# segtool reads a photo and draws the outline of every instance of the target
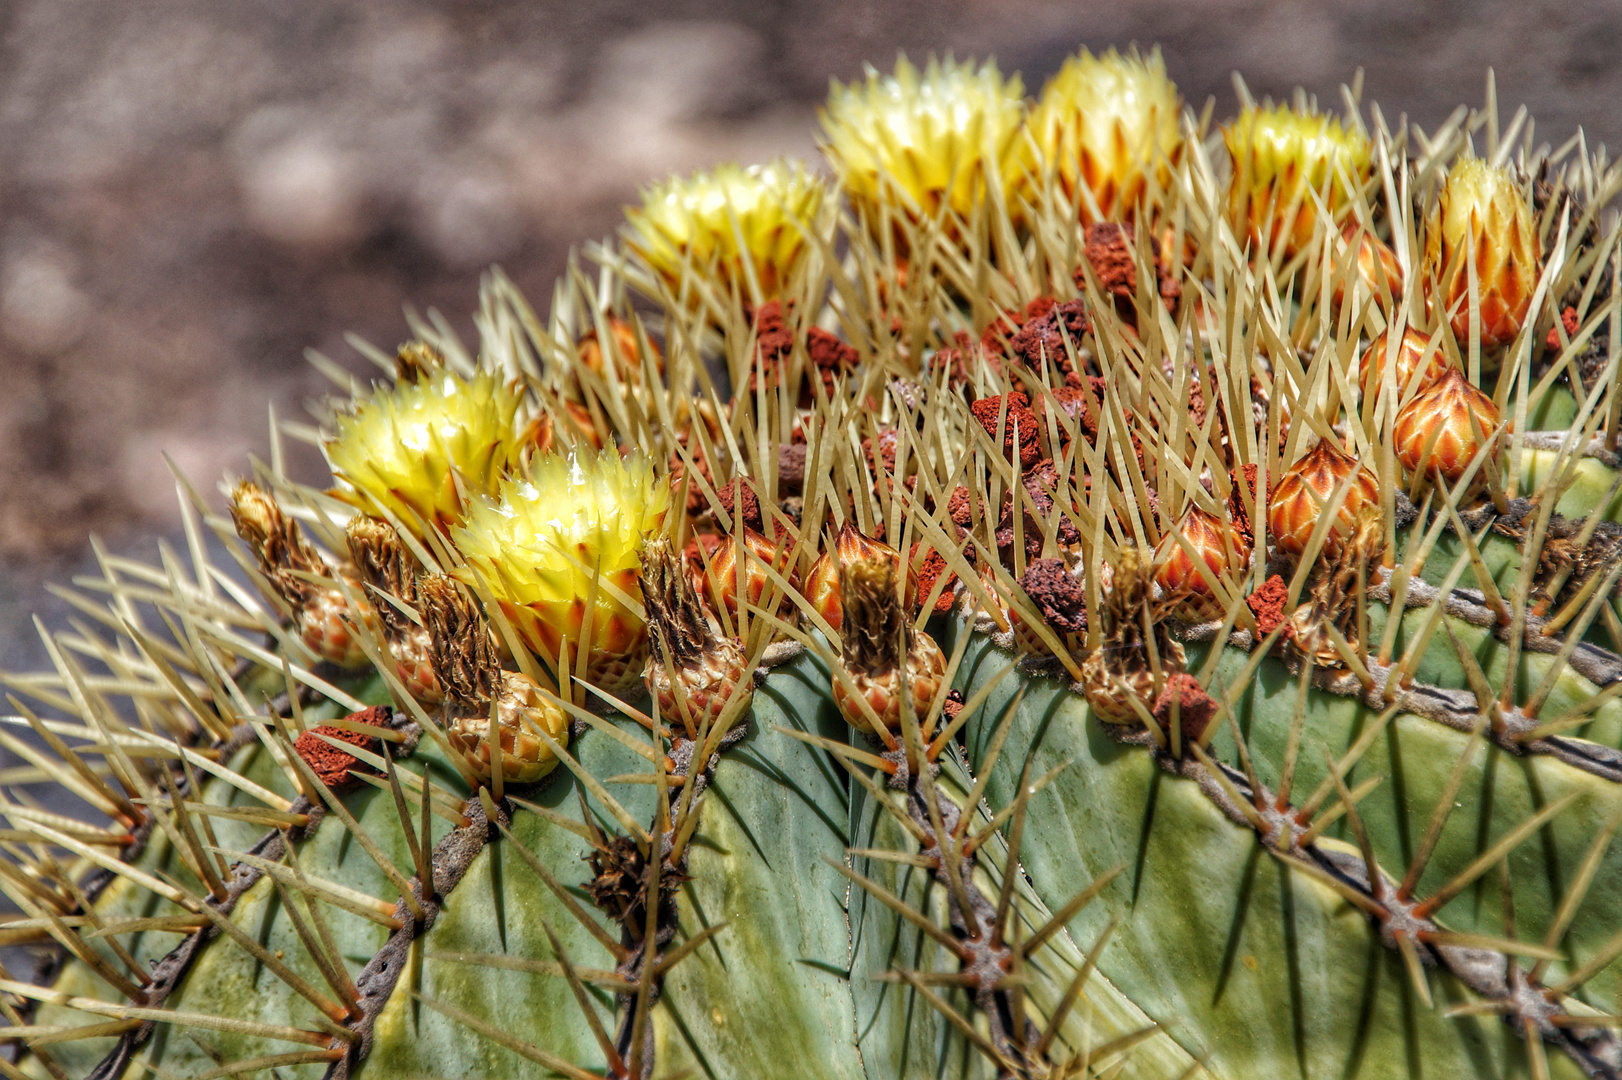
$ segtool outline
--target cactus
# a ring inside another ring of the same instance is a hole
[[[541,317],[498,270],[484,282],[476,348],[423,324],[368,390],[344,374],[315,426],[281,423],[222,513],[177,475],[188,546],[150,565],[101,553],[100,573],[63,592],[84,618],[44,637],[54,670],[5,676],[12,690],[1,887],[21,911],[0,933],[39,956],[36,971],[0,970],[8,1077],[454,1076],[939,1078],[1622,1077],[1622,620],[1622,392],[1616,167],[1578,142],[1551,152],[1487,105],[1429,133],[1362,113],[1251,102],[1221,130],[1183,110],[1159,56],[1078,57],[1032,107],[994,65],[933,63],[835,90],[824,120],[835,181],[795,162],[701,174],[650,189],[620,239],[587,248]],[[281,471],[286,437],[323,448],[336,486],[311,489]],[[72,818],[38,809],[43,784],[83,802]]]

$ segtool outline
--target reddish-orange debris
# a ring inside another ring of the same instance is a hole
[[[1085,255],[1102,292],[1119,300],[1131,301],[1134,297],[1137,285],[1136,265],[1131,248],[1134,236],[1130,225],[1102,222],[1087,226],[1085,234]],[[1079,287],[1085,282],[1079,267],[1076,273]]]
[[[762,532],[765,527],[760,502],[752,484],[742,480],[733,480],[717,490],[717,500],[733,523],[735,529],[740,521],[745,527]]]
[[[756,337],[757,356],[747,389],[752,392],[757,389],[759,379],[765,378],[767,387],[775,386],[791,357],[795,340],[789,317],[792,307],[774,299],[764,304],[752,314],[752,323]],[[859,358],[858,351],[831,333],[816,326],[806,330],[805,343],[808,359],[830,393],[839,375],[854,366]],[[811,387],[808,380],[801,388],[799,405],[807,408],[813,399]]]
[[[1564,308],[1561,314],[1561,322],[1568,341],[1575,336],[1580,326],[1578,316],[1574,307],[1569,306]],[[1546,338],[1546,349],[1552,352],[1558,352],[1561,348],[1559,329],[1551,327]]]
[[[931,548],[926,548],[922,542],[914,542],[909,557],[909,562],[916,574],[917,601],[920,605],[926,600],[938,581],[944,577],[948,581],[932,610],[936,614],[948,614],[956,601],[954,587],[956,575],[950,571],[944,557]]]
[[[1288,594],[1288,589],[1281,575],[1275,574],[1268,578],[1263,585],[1248,597],[1246,602],[1257,621],[1259,635],[1265,637],[1285,621],[1286,615],[1284,607]]]
[[[1052,558],[1033,560],[1020,580],[1021,587],[1040,611],[1046,623],[1063,633],[1080,633],[1087,629],[1085,593],[1081,582],[1066,571],[1061,559]]]
[[[1185,741],[1199,740],[1217,712],[1218,705],[1204,690],[1195,676],[1185,673],[1169,675],[1165,686],[1155,703],[1153,715],[1164,731],[1172,721],[1172,706],[1176,701],[1181,734]]]
[[[1054,297],[1041,296],[1029,302],[1019,314],[1008,310],[997,317],[982,335],[982,343],[989,354],[1004,355],[1009,341],[1028,323],[1046,315],[1059,303]]]
[[[339,790],[354,782],[351,773],[359,763],[358,759],[323,740],[320,736],[325,735],[360,748],[368,748],[377,741],[365,734],[323,725],[304,732],[295,742],[295,750],[321,781],[330,789]],[[351,722],[382,727],[389,723],[391,714],[387,707],[375,706],[349,715],[346,719]]]
[[[1229,512],[1234,528],[1254,543],[1254,529],[1246,505],[1256,505],[1264,514],[1267,507],[1267,494],[1264,483],[1258,486],[1259,466],[1253,463],[1245,465],[1230,474],[1234,483],[1229,496]],[[1248,502],[1242,492],[1247,492],[1252,502]]]
[[[973,523],[974,495],[967,487],[957,486],[949,497],[947,504],[947,512],[952,521],[961,529],[970,529]],[[985,512],[983,506],[980,511],[982,518]]]
[[[1044,457],[1039,442],[1040,422],[1024,393],[1012,392],[1008,394],[982,398],[970,405],[971,414],[994,440],[997,436],[1005,396],[1007,400],[1007,414],[1002,419],[1002,446],[1005,455],[1011,462],[1014,458],[1017,435],[1018,457],[1022,467],[1029,468]]]
[[[1067,383],[1072,381],[1068,376],[1076,372],[1071,353],[1082,348],[1082,337],[1091,331],[1091,320],[1084,301],[1076,299],[1055,306],[1043,316],[1027,320],[1009,342],[1010,352],[1033,371],[1041,371],[1045,363],[1067,375]]]
[[[1132,225],[1102,222],[1088,226],[1085,235],[1085,256],[1102,291],[1114,299],[1118,310],[1130,323],[1135,321],[1134,301],[1137,287],[1136,262],[1133,250],[1135,235]],[[1150,252],[1156,268],[1158,294],[1169,310],[1180,296],[1181,286],[1176,274],[1165,265],[1158,240],[1150,238]],[[1074,276],[1078,288],[1085,288],[1085,277],[1079,267]]]

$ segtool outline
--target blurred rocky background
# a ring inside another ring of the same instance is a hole
[[[1365,97],[1432,127],[1460,103],[1480,104],[1489,65],[1505,106],[1529,105],[1540,137],[1559,143],[1583,126],[1591,142],[1622,143],[1622,9],[1613,3],[1240,0],[1059,2],[1036,0],[670,0],[656,5],[628,0],[466,0],[436,4],[406,0],[0,0],[0,669],[44,664],[28,612],[63,618],[41,584],[84,566],[92,530],[114,548],[153,557],[156,540],[179,531],[165,452],[203,488],[265,448],[267,404],[292,417],[325,386],[301,355],[310,346],[363,370],[342,339],[349,330],[389,347],[407,335],[401,305],[438,309],[467,332],[482,269],[499,262],[542,307],[573,243],[609,233],[642,183],[719,160],[814,154],[815,110],[829,82],[892,64],[897,51],[995,57],[1033,92],[1074,48],[1158,43],[1189,102],[1232,110],[1235,68],[1257,94],[1287,95],[1298,85],[1332,103],[1358,67],[1366,69]],[[311,480],[322,472],[309,453],[294,464]]]

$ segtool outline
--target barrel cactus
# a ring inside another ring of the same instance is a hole
[[[209,499],[177,477],[189,548],[150,565],[109,555],[65,594],[83,617],[44,638],[55,670],[12,676],[0,886],[21,911],[0,932],[39,955],[37,969],[0,971],[8,1077],[430,1076],[965,1078],[1622,1077],[1622,617],[1622,398],[1616,167],[1578,140],[1551,151],[1489,102],[1428,133],[1362,108],[1250,102],[1226,125],[1184,109],[1158,55],[1079,57],[1033,103],[992,65],[932,63],[836,88],[824,118],[829,166],[724,167],[651,188],[620,239],[586,248],[541,316],[498,270],[485,280],[475,346],[424,323],[367,388],[342,373],[317,423],[274,425],[271,457]],[[295,484],[281,469],[284,438],[320,446],[335,476],[330,490]],[[84,813],[40,810],[41,785],[67,788]]]

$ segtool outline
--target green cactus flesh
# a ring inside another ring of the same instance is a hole
[[[341,390],[311,425],[275,425],[270,459],[227,490],[229,517],[180,480],[187,549],[151,565],[100,554],[101,573],[63,591],[82,618],[44,636],[54,670],[9,676],[0,888],[20,912],[0,932],[34,967],[0,968],[0,1073],[41,1078],[556,1076],[954,1080],[1622,1077],[1622,458],[1617,168],[1584,148],[1501,144],[1494,101],[1435,132],[1253,108],[1221,135],[1188,112],[1176,140],[1149,118],[1165,160],[1146,165],[1054,127],[1077,83],[1056,80],[1013,141],[996,141],[1020,91],[990,68],[944,64],[836,92],[826,120],[833,180],[800,169],[728,170],[671,181],[560,282],[544,320],[497,270],[483,286],[476,349],[423,324],[370,390],[326,361]],[[1391,379],[1375,343],[1408,327],[1454,372]],[[1110,55],[1074,68],[1152,86],[1143,101],[1176,100],[1157,58]],[[284,437],[323,446],[337,486],[318,491],[283,474]],[[1269,123],[1300,158],[1269,181],[1245,141]],[[864,93],[904,102],[880,117]]]

